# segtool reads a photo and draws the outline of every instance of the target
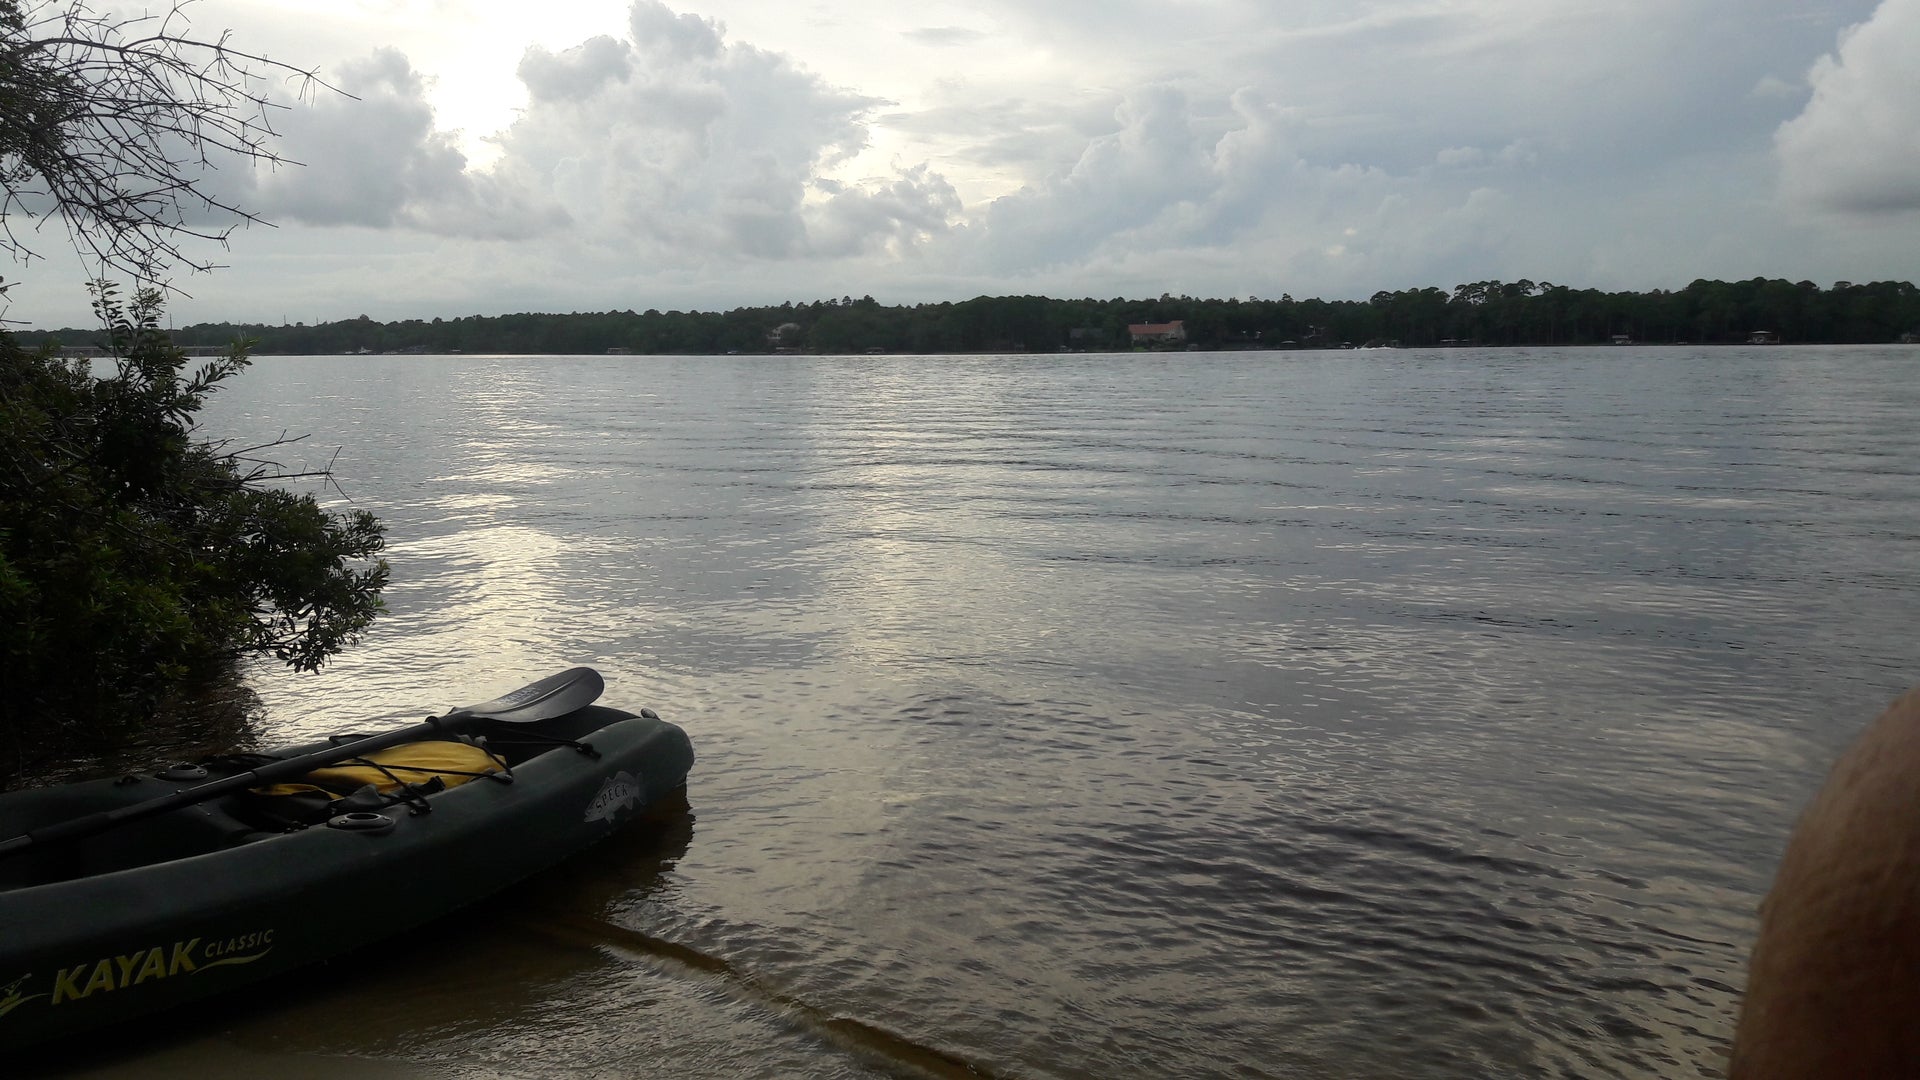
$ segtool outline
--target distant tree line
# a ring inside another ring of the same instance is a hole
[[[1335,348],[1380,343],[1422,348],[1456,343],[1495,346],[1596,344],[1624,338],[1639,342],[1718,344],[1746,342],[1757,331],[1783,343],[1872,343],[1911,340],[1920,329],[1920,293],[1911,282],[1838,283],[1827,289],[1808,281],[1757,278],[1736,282],[1698,280],[1678,291],[1608,292],[1524,280],[1378,292],[1367,300],[1215,299],[1163,295],[1157,299],[1064,300],[1033,296],[1006,296],[907,306],[883,306],[870,296],[734,309],[726,312],[666,311],[507,315],[381,322],[364,317],[315,325],[199,324],[173,332],[181,347],[223,347],[237,340],[252,340],[258,354],[330,354],[360,352],[594,354],[623,350],[637,354],[808,353],[920,353],[1100,351],[1133,348],[1129,325],[1182,321],[1186,348]],[[66,345],[87,344],[89,331],[20,332],[22,343],[54,339]]]

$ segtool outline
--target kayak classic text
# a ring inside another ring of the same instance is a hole
[[[49,998],[49,1006],[87,998],[98,992],[129,988],[154,979],[169,978],[221,966],[249,963],[266,955],[272,949],[274,930],[266,929],[210,941],[197,937],[155,946],[58,969],[53,973],[51,991],[25,992],[32,979],[31,972],[0,988],[0,1016],[37,998]]]

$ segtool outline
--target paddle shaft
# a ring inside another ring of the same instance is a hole
[[[532,722],[570,713],[596,700],[604,685],[597,671],[579,666],[483,704],[460,709],[413,726],[341,744],[304,756],[274,761],[242,773],[190,787],[165,796],[56,823],[1,841],[0,858],[42,845],[85,838],[129,821],[146,818],[253,787],[273,783],[392,746],[440,734],[453,734],[459,725],[480,721]]]
[[[0,842],[0,859],[19,849],[73,840],[97,834],[124,823],[160,814],[246,789],[306,774],[314,769],[445,731],[444,722],[461,718],[459,713],[443,718],[343,744],[315,754],[273,762],[248,771],[183,789],[162,797],[49,825]]]

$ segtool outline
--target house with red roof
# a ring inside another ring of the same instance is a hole
[[[1179,344],[1186,342],[1186,334],[1183,320],[1175,320],[1167,323],[1153,323],[1131,324],[1127,327],[1134,345]]]

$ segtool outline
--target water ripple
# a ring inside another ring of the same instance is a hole
[[[585,1071],[832,1076],[968,1069],[999,1076],[1673,1076],[1720,1071],[1758,896],[1798,805],[1849,733],[1920,671],[1910,620],[1920,589],[1920,392],[1907,350],[1634,350],[1085,357],[266,359],[217,401],[213,420],[238,437],[291,427],[339,445],[345,488],[393,527],[391,611],[362,648],[311,680],[261,673],[260,693],[287,733],[482,698],[570,662],[600,665],[615,705],[653,705],[695,734],[697,830],[657,881],[567,899],[560,935],[601,944],[592,968],[554,963],[545,1053]],[[410,1052],[420,1060],[478,1063],[423,1015]]]

